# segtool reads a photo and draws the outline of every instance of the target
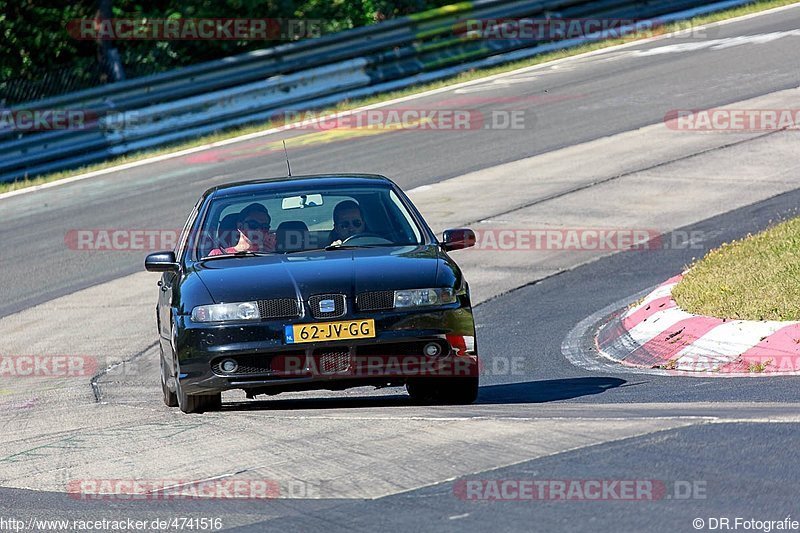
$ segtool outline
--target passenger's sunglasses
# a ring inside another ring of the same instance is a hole
[[[254,230],[265,230],[263,231],[269,230],[270,226],[270,222],[262,223],[255,220],[246,220],[242,223],[247,229]]]
[[[355,219],[351,221],[347,220],[344,220],[340,221],[339,226],[344,229],[348,229],[351,225],[352,223],[353,228],[357,229],[361,227],[363,222],[359,219]]]

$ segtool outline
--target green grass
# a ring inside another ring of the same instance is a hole
[[[769,359],[761,363],[755,362],[750,362],[748,365],[748,372],[753,373],[762,373],[766,371],[769,366],[773,363],[773,359]]]
[[[432,83],[422,84],[396,91],[384,93],[360,99],[347,100],[324,110],[317,110],[316,115],[344,111],[458,83],[475,80],[481,78],[613,46],[662,34],[720,21],[773,8],[797,3],[797,0],[765,0],[748,5],[666,25],[655,30],[622,38],[602,40],[577,47],[540,55],[535,57],[487,69],[473,70]],[[42,184],[89,172],[100,170],[158,155],[224,140],[281,125],[283,123],[262,122],[255,124],[228,129],[217,133],[153,149],[129,154],[81,168],[44,175],[35,178],[0,184],[0,193]]]
[[[681,308],[692,313],[730,319],[763,320],[800,320],[800,218],[795,218],[774,226],[764,232],[730,243],[710,252],[701,260],[697,262],[673,291],[673,297]]]

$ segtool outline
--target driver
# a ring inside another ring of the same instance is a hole
[[[366,226],[364,222],[359,204],[351,200],[347,200],[341,202],[334,207],[333,215],[334,227],[330,234],[331,244],[341,242],[354,235],[367,232]]]
[[[259,203],[251,203],[240,212],[237,224],[237,230],[239,235],[237,245],[223,249],[216,248],[209,253],[210,256],[226,254],[232,254],[245,251],[262,252],[271,252],[275,250],[276,238],[275,234],[270,232],[271,217],[266,207]]]

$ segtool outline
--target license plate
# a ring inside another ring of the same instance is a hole
[[[375,326],[373,318],[364,320],[289,325],[285,326],[285,331],[286,343],[290,344],[352,339],[375,338]]]

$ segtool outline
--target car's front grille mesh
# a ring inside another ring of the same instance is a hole
[[[343,316],[346,311],[345,296],[341,294],[324,294],[311,296],[308,301],[311,313],[314,318],[319,319],[337,318]],[[322,309],[327,309],[326,304],[332,301],[333,306],[332,310],[328,311]]]
[[[360,311],[370,311],[390,309],[394,308],[394,291],[376,291],[372,292],[365,292],[358,295],[356,299],[357,306]]]
[[[351,359],[350,352],[346,350],[317,350],[314,355],[320,375],[327,375],[346,372],[350,369],[351,363]]]
[[[270,300],[262,300],[258,301],[258,307],[262,319],[271,319],[296,317],[300,316],[300,309],[299,302],[294,299],[272,299]]]

